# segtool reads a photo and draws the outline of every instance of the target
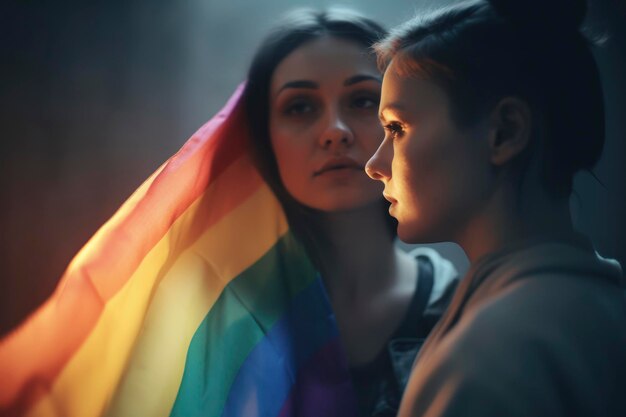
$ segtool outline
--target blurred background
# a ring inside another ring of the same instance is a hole
[[[338,5],[352,7],[390,27],[428,9],[452,2],[440,0],[366,0],[356,1],[232,0],[144,1],[131,0],[102,2],[47,2],[39,1],[3,2],[0,11],[0,334],[7,333],[51,294],[70,259],[142,181],[181,146],[198,127],[218,110],[245,76],[247,66],[258,43],[276,19],[288,9],[299,6],[324,7]],[[626,15],[626,3],[622,0],[591,0],[588,23],[608,33],[609,41],[595,53],[603,76],[607,109],[608,135],[603,158],[594,172],[603,185],[587,173],[576,179],[576,195],[572,201],[577,227],[591,236],[600,253],[626,263]],[[463,271],[468,266],[461,250],[453,244],[437,245]]]

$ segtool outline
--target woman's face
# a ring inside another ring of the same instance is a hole
[[[398,75],[392,62],[384,76],[380,108],[380,118],[385,130],[385,139],[367,165],[367,171],[370,176],[385,183],[384,195],[391,203],[390,214],[398,220],[398,236],[404,241],[413,243],[432,242],[447,240],[458,241],[467,225],[483,205],[490,191],[492,179],[487,142],[486,123],[473,128],[459,129],[451,119],[448,98],[445,92],[435,84],[415,76],[407,77]]]
[[[270,89],[270,138],[282,181],[286,189],[297,201],[306,206],[327,212],[356,209],[380,200],[382,185],[368,178],[364,171],[365,164],[383,139],[383,131],[377,117],[381,83],[381,76],[372,57],[367,55],[365,48],[355,42],[329,37],[323,37],[302,45],[285,58],[277,67],[272,77]]]

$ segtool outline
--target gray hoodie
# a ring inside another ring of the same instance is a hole
[[[626,416],[626,302],[621,268],[617,262],[601,258],[586,239],[577,237],[564,242],[528,242],[488,256],[475,263],[460,284],[447,312],[432,332],[418,355],[400,407],[399,416],[450,417],[455,416],[552,416]]]

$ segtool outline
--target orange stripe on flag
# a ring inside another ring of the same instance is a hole
[[[170,228],[192,203],[236,161],[245,159],[247,127],[243,119],[243,109],[238,100],[241,93],[241,86],[221,112],[194,134],[180,151],[155,172],[124,204],[112,218],[101,228],[72,261],[53,295],[20,326],[0,342],[0,367],[2,374],[0,381],[0,415],[17,415],[49,390],[55,378],[88,336],[98,321],[105,305],[125,284],[148,253],[168,232]],[[258,176],[243,175],[219,186],[231,188],[227,200],[212,201],[208,216],[199,216],[188,234],[175,243],[177,247],[168,249],[171,257],[198,238],[209,227],[246,199],[261,184]]]

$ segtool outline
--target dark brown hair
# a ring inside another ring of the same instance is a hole
[[[592,169],[600,157],[605,136],[603,95],[598,70],[590,49],[590,42],[579,29],[586,13],[585,0],[552,0],[545,2],[538,0],[480,0],[455,5],[409,21],[391,32],[389,36],[375,46],[380,66],[385,69],[393,58],[395,68],[406,75],[427,77],[444,89],[450,98],[452,118],[461,127],[470,125],[489,112],[498,101],[507,96],[515,96],[526,101],[530,106],[534,123],[533,140],[529,152],[539,150],[542,157],[542,173],[545,186],[556,197],[567,197],[571,193],[573,176],[578,171]]]

